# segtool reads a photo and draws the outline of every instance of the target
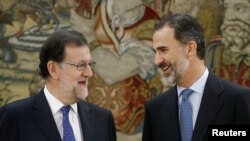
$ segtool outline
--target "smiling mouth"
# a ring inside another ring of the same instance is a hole
[[[78,84],[82,85],[86,85],[87,82],[85,81],[78,81]]]
[[[170,65],[166,65],[163,67],[162,68],[163,71],[167,71],[170,67]]]
[[[167,71],[170,67],[171,66],[164,63],[162,64],[160,64],[159,67],[160,67],[162,71]]]

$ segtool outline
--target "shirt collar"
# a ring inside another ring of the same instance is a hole
[[[205,87],[206,82],[208,77],[209,72],[207,68],[206,67],[205,71],[201,77],[192,84],[189,88],[190,89],[197,93],[202,94],[203,94]],[[177,87],[178,97],[179,97],[181,92],[185,89],[186,89],[186,88],[178,86]]]
[[[52,112],[52,114],[54,114],[60,110],[64,104],[54,96],[50,93],[45,84],[44,90],[45,96],[49,104],[50,108]],[[74,112],[77,113],[77,103],[72,104],[70,105]]]

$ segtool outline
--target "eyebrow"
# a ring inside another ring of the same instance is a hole
[[[95,62],[93,60],[85,61],[86,60],[81,60],[78,64],[91,62]]]
[[[156,52],[158,50],[168,49],[170,47],[164,46],[159,46],[155,48],[154,51]]]

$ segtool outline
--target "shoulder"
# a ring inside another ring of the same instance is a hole
[[[176,87],[174,87],[170,88],[170,89],[155,97],[146,102],[146,107],[149,108],[157,109],[161,107],[163,104],[169,100],[175,100],[176,97],[177,99],[177,92]]]
[[[33,101],[33,97],[28,97],[30,98],[27,98],[15,101],[5,105],[1,107],[0,108],[0,119],[1,123],[2,121],[16,119],[22,116],[23,115],[27,114],[28,108],[29,110],[32,106]]]
[[[246,102],[250,104],[250,89],[242,86],[233,82],[228,81],[224,80],[222,80],[224,88],[224,93],[228,95],[228,97],[230,97],[237,102],[237,101],[240,102]]]
[[[111,111],[108,109],[102,107],[98,105],[96,105],[87,101],[83,100],[81,100],[80,102],[79,100],[79,105],[80,107],[78,108],[86,110],[97,115],[97,116],[102,115],[107,115],[111,114]]]
[[[231,81],[226,80],[219,78],[223,88],[223,91],[230,94],[230,93],[235,94],[246,94],[246,93],[250,94],[250,89],[247,88],[242,86],[242,85],[239,84]]]
[[[10,111],[21,111],[31,106],[33,102],[34,97],[30,97],[26,98],[14,101],[5,105],[1,107],[0,108],[2,112],[2,109]]]
[[[217,76],[211,73],[208,80],[210,84],[207,85],[209,85],[209,89],[215,89],[222,92],[223,95],[222,95],[225,99],[225,97],[235,99],[233,100],[237,100],[234,98],[246,97],[244,98],[250,99],[247,97],[250,97],[250,89],[242,86],[236,83],[226,80],[222,79]]]

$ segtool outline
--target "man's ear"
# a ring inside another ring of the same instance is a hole
[[[187,44],[187,55],[190,56],[197,55],[197,45],[195,41],[189,41]]]
[[[58,73],[59,75],[59,66],[57,62],[53,61],[48,61],[47,65],[48,71],[50,75],[53,79],[58,79],[59,77]]]

